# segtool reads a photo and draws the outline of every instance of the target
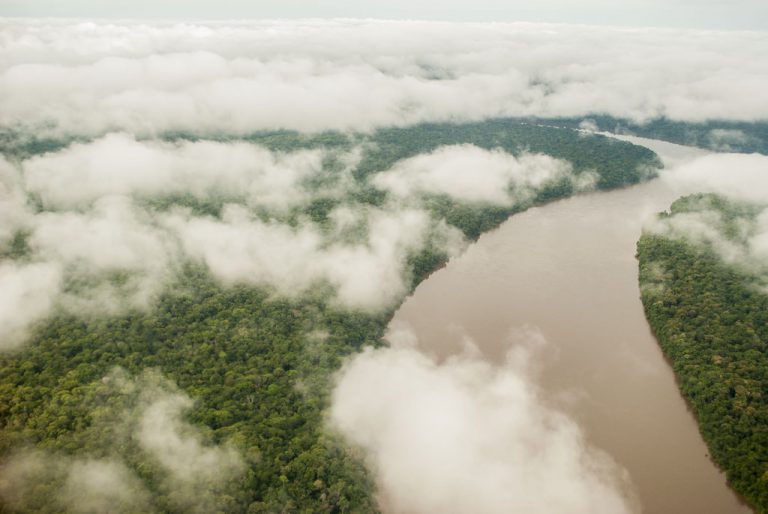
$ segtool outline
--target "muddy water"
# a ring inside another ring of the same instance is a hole
[[[622,191],[584,195],[531,210],[511,218],[496,231],[486,234],[457,259],[422,283],[396,314],[391,327],[409,326],[415,331],[423,351],[442,357],[461,350],[465,336],[471,337],[486,357],[501,362],[515,339],[509,335],[522,327],[537,328],[548,342],[537,360],[537,379],[544,397],[572,416],[579,423],[591,443],[612,455],[629,473],[644,512],[654,514],[725,514],[750,512],[726,485],[724,477],[711,462],[692,416],[676,387],[674,375],[649,331],[639,297],[635,248],[643,220],[665,208],[684,191],[673,191],[663,178]],[[675,165],[695,157],[702,152],[672,145],[641,140],[660,154],[672,171]]]

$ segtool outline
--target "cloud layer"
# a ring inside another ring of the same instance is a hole
[[[636,510],[631,495],[622,479],[625,473],[606,455],[589,446],[575,422],[542,402],[530,373],[533,347],[541,344],[541,336],[530,332],[527,343],[512,348],[505,366],[497,369],[470,350],[438,364],[400,340],[391,348],[369,349],[351,359],[340,374],[331,412],[332,421],[351,441],[367,450],[382,489],[382,502],[390,512],[498,513],[507,512],[547,513],[559,512],[619,514]]]
[[[0,126],[63,135],[96,135],[119,130],[146,136],[171,131],[238,134],[289,127],[304,131],[360,129],[430,120],[474,119],[508,115],[579,115],[597,112],[638,119],[665,115],[679,120],[728,119],[751,120],[767,118],[768,42],[762,33],[628,29],[528,24],[468,24],[331,20],[143,24],[6,20],[0,21],[5,36],[0,45]]]

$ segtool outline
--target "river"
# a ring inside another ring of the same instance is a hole
[[[676,386],[674,374],[650,332],[639,296],[635,250],[644,219],[666,208],[685,191],[676,190],[663,178],[623,190],[586,194],[528,210],[511,218],[496,230],[486,234],[457,258],[423,282],[397,312],[390,327],[409,326],[417,335],[421,350],[441,358],[462,350],[465,336],[472,338],[486,358],[501,363],[510,347],[510,334],[524,327],[539,330],[548,343],[538,360],[538,383],[543,396],[577,421],[591,444],[607,452],[628,471],[644,513],[656,514],[731,514],[751,512],[725,484],[725,477],[708,458],[708,452],[691,413]],[[704,151],[638,138],[629,138],[658,152],[670,174],[676,165],[699,156]]]

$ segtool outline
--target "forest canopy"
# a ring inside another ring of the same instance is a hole
[[[760,512],[768,512],[768,341],[768,211],[765,206],[730,200],[720,196],[699,194],[681,198],[645,232],[638,243],[639,278],[645,312],[653,331],[679,379],[680,389],[692,407],[713,460],[725,471],[730,484]]]
[[[0,495],[11,512],[98,511],[103,504],[122,512],[364,512],[376,510],[373,485],[360,450],[350,447],[324,421],[334,374],[346,356],[367,346],[380,346],[387,321],[407,293],[472,239],[529,206],[584,191],[626,186],[650,178],[660,163],[653,152],[632,144],[570,130],[521,124],[510,119],[464,124],[428,124],[377,131],[371,135],[332,133],[309,136],[291,132],[258,133],[241,139],[204,139],[176,133],[153,141],[115,133],[91,140],[51,143],[16,140],[7,143],[2,164],[3,206],[13,223],[1,235],[0,283],[3,295],[14,295],[19,309],[4,318],[0,362]]]

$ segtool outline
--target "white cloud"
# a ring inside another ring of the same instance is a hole
[[[95,277],[101,279],[96,285],[71,295],[62,302],[65,308],[83,312],[104,312],[114,311],[124,305],[135,307],[148,307],[154,297],[167,283],[174,250],[174,246],[168,243],[166,234],[152,225],[151,220],[136,209],[126,197],[107,196],[98,200],[89,212],[44,212],[35,216],[31,222],[32,231],[29,237],[29,245],[33,255],[39,259],[60,264],[69,277]],[[102,280],[115,273],[128,274],[121,285],[113,285]]]
[[[683,239],[696,245],[705,245],[714,250],[723,261],[755,276],[763,289],[768,288],[768,208],[763,208],[754,219],[743,217],[738,217],[726,220],[720,212],[714,208],[708,200],[704,199],[690,211],[676,213],[664,218],[655,218],[646,223],[645,230],[674,239]],[[726,226],[730,233],[726,234]]]
[[[572,173],[571,164],[542,154],[526,154],[518,158],[501,150],[487,150],[471,145],[442,146],[429,154],[422,154],[396,163],[392,169],[374,176],[373,183],[399,197],[405,197],[415,194],[445,194],[456,200],[472,203],[484,203],[508,206],[516,202],[528,200],[540,188],[550,182]]]
[[[27,205],[26,198],[20,174],[1,154],[0,157],[0,251],[6,248],[19,229],[24,228],[27,221],[31,214]]]
[[[468,24],[329,20],[142,24],[3,20],[4,39],[0,44],[0,126],[43,129],[46,122],[58,124],[57,133],[95,135],[117,130],[146,135],[175,130],[240,134],[262,129],[293,128],[301,130],[356,129],[429,120],[475,119],[503,115],[578,115],[595,112],[642,119],[663,114],[681,120],[726,119],[754,120],[768,118],[768,65],[762,57],[768,52],[768,43],[759,33],[633,29],[524,24]]]
[[[270,285],[282,294],[294,296],[301,294],[320,282],[327,282],[336,287],[338,299],[344,306],[370,310],[391,305],[407,292],[405,265],[409,253],[417,251],[424,245],[431,233],[435,231],[444,248],[451,253],[457,251],[457,233],[442,224],[434,226],[427,213],[419,210],[386,210],[372,209],[354,213],[343,207],[340,214],[331,214],[331,218],[347,224],[361,215],[368,234],[365,241],[348,243],[327,241],[318,227],[308,223],[295,228],[286,225],[255,219],[241,206],[232,204],[225,207],[221,220],[177,214],[167,216],[166,225],[178,235],[187,254],[204,262],[214,275],[228,282],[243,282]]]
[[[218,195],[230,198],[244,198],[252,205],[258,205],[274,209],[286,209],[304,200],[307,195],[300,190],[299,184],[302,179],[321,170],[324,153],[319,150],[308,150],[285,154],[273,153],[259,146],[245,143],[224,143],[208,141],[186,142],[175,144],[152,141],[138,141],[129,134],[110,134],[91,143],[74,145],[59,152],[38,156],[24,161],[23,168],[28,191],[39,194],[45,205],[56,208],[69,208],[94,201],[102,196],[116,194],[155,197],[176,194],[190,194],[200,199]]]
[[[366,449],[380,486],[382,501],[392,512],[495,513],[509,512],[546,513],[560,512],[617,514],[637,510],[626,482],[626,474],[605,454],[589,446],[574,421],[543,403],[530,376],[531,348],[525,345],[514,347],[505,366],[497,368],[469,352],[438,364],[408,345],[396,342],[392,348],[368,349],[350,359],[341,371],[333,397],[331,416],[334,425],[353,442]]]
[[[193,405],[193,400],[156,370],[147,370],[133,378],[119,367],[98,381],[103,403],[87,405],[95,410],[92,417],[100,449],[108,451],[110,456],[98,458],[83,454],[76,456],[27,448],[18,448],[0,464],[0,500],[19,511],[32,511],[42,508],[83,514],[109,512],[155,512],[153,495],[162,494],[162,504],[170,504],[178,511],[208,513],[218,509],[217,496],[224,493],[245,470],[245,461],[236,449],[225,444],[215,445],[207,442],[201,429],[185,420],[184,415]],[[152,489],[148,488],[137,473],[127,465],[135,460],[135,456],[128,457],[124,452],[137,450],[142,454],[145,471],[152,472]]]
[[[225,486],[244,471],[245,464],[240,454],[233,447],[205,445],[198,428],[185,421],[181,416],[193,406],[192,400],[183,393],[149,389],[142,392],[146,403],[135,413],[138,418],[134,436],[142,450],[160,465],[166,474],[163,485],[173,503],[188,512],[211,512],[212,493]]]
[[[696,193],[715,193],[737,202],[745,202],[764,207],[768,202],[768,157],[758,154],[708,154],[687,160],[661,173],[662,180],[680,196]],[[724,221],[720,213],[712,208],[708,201],[703,201],[698,209],[678,214],[662,219],[652,219],[645,225],[647,230],[675,238],[688,240],[697,244],[709,244],[725,262],[738,265],[768,278],[768,266],[765,261],[768,256],[768,215],[763,212],[753,221],[737,221],[739,236],[738,240],[728,239],[723,233]]]
[[[7,350],[15,348],[22,343],[27,336],[31,325],[35,322],[42,319],[50,313],[61,286],[61,269],[56,263],[43,263],[21,264],[10,262],[1,262],[0,267],[0,350]]]
[[[675,190],[685,194],[692,192],[708,192],[721,194],[732,199],[759,203],[764,202],[768,199],[768,157],[758,154],[711,154],[694,159],[668,171],[662,173],[662,178]]]
[[[59,495],[61,503],[66,506],[68,512],[80,514],[100,514],[106,512],[151,512],[148,501],[149,495],[138,478],[122,462],[110,460],[85,459],[73,461],[69,466],[68,476]],[[51,456],[45,457],[46,465],[51,464]]]

